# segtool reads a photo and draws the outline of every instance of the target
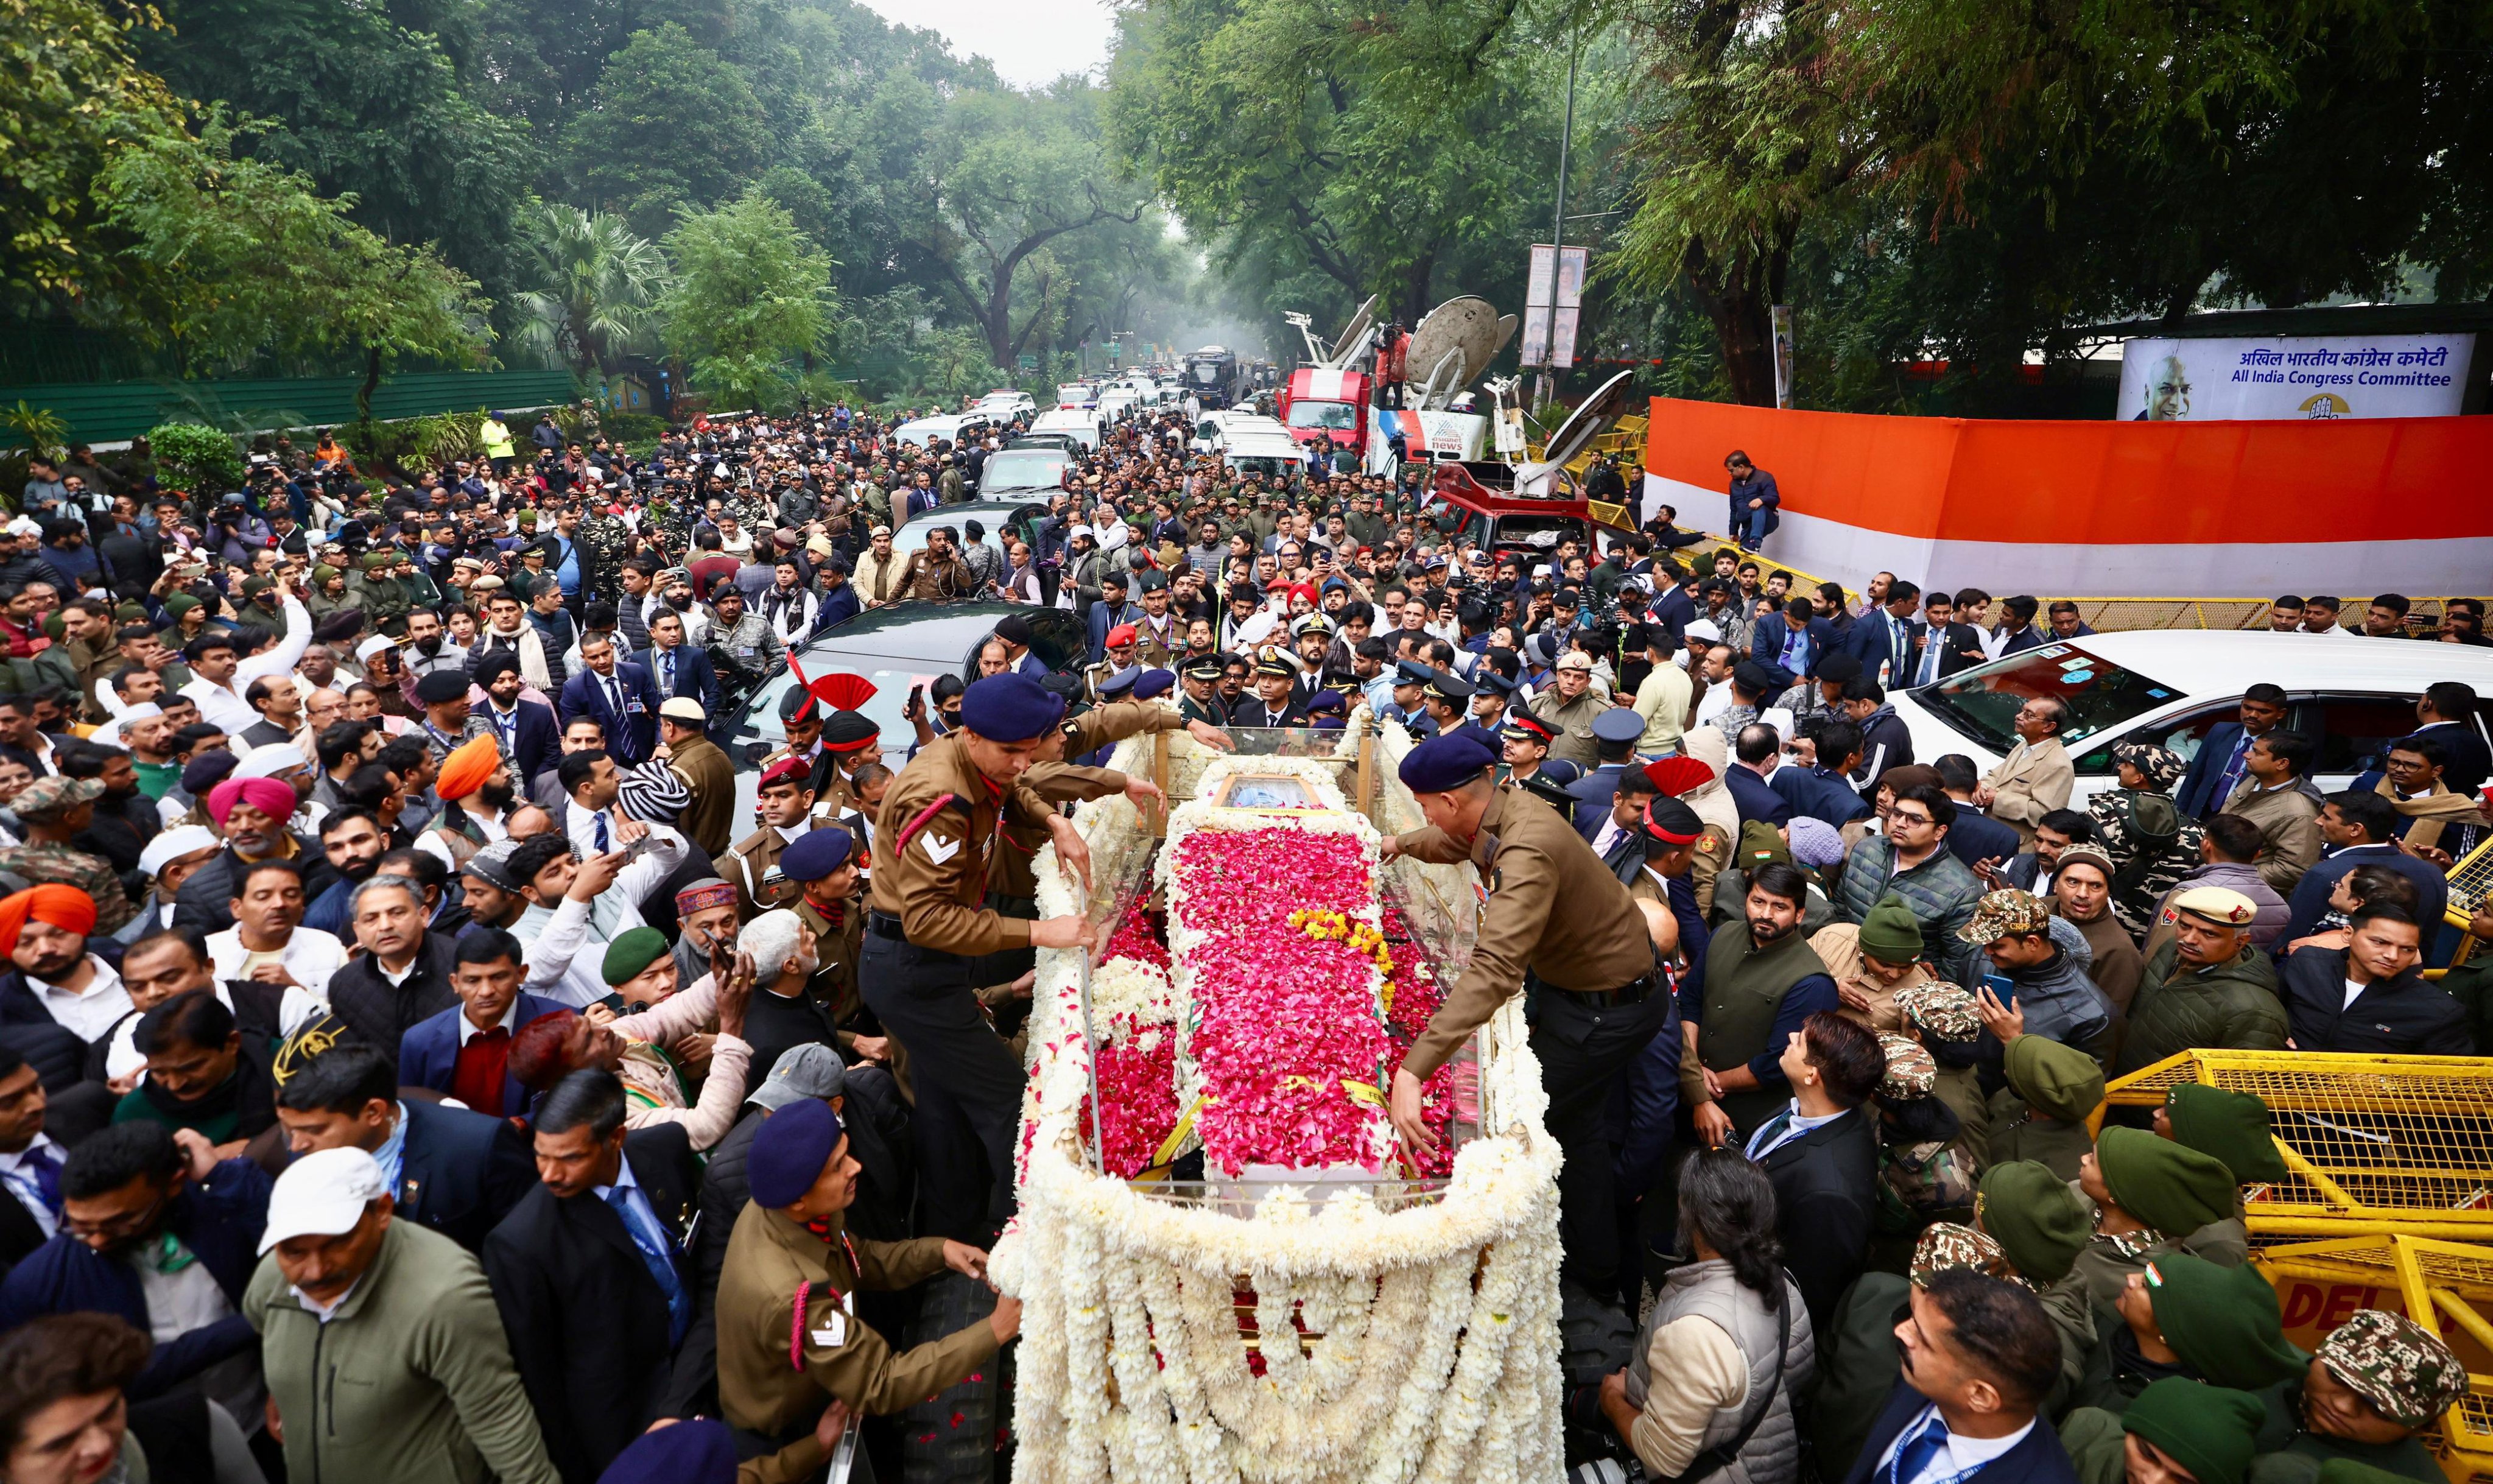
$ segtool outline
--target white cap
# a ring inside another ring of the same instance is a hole
[[[1701,639],[1711,643],[1720,642],[1723,636],[1720,627],[1710,620],[1700,619],[1687,623],[1683,628],[1684,637]]]
[[[163,870],[165,865],[186,856],[218,846],[220,842],[218,835],[205,826],[186,825],[164,831],[151,839],[143,849],[137,864],[140,875],[152,878]]]
[[[387,1193],[379,1166],[370,1154],[356,1147],[318,1150],[294,1160],[276,1180],[268,1200],[266,1224],[256,1251],[263,1256],[279,1243],[302,1235],[338,1236],[355,1227],[369,1203]]]
[[[706,722],[707,718],[702,703],[697,699],[679,696],[669,699],[663,703],[658,712],[662,717],[692,722]]]
[[[1090,526],[1082,524],[1076,524],[1071,527],[1068,533],[1068,539],[1086,537],[1096,538],[1096,533]]]
[[[271,743],[254,749],[244,757],[231,775],[240,778],[269,777],[292,768],[308,766],[309,761],[299,748],[289,743]]]
[[[41,535],[43,530],[42,525],[30,517],[20,515],[8,523],[4,529],[10,536]]]
[[[161,715],[164,713],[161,706],[152,700],[129,706],[121,712],[116,719],[122,722]]]
[[[375,635],[360,644],[355,651],[355,656],[358,660],[367,659],[373,655],[385,650],[392,650],[399,647],[398,641],[383,636]]]

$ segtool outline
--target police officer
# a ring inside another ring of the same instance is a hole
[[[1425,690],[1437,672],[1426,664],[1411,660],[1397,661],[1392,694],[1393,705],[1397,717],[1415,739],[1434,736],[1436,724],[1428,717],[1425,704]]]
[[[930,1228],[985,1235],[1010,1211],[1013,1150],[1024,1081],[1021,1065],[981,1015],[976,995],[977,958],[1008,949],[1089,946],[1095,931],[1074,914],[1034,923],[1006,917],[985,904],[996,851],[1016,848],[1005,838],[1008,824],[1036,825],[1053,836],[1061,862],[1087,881],[1090,850],[1074,828],[1022,782],[1064,715],[1065,702],[1029,676],[1006,674],[976,681],[964,693],[960,726],[925,744],[891,784],[877,820],[878,852],[858,974],[866,1004],[913,1057],[921,1170],[925,1176]]]
[[[1474,863],[1489,893],[1469,965],[1394,1076],[1390,1117],[1405,1141],[1418,1148],[1431,1143],[1421,1118],[1422,1084],[1511,996],[1529,984],[1537,991],[1537,1015],[1529,1035],[1549,1099],[1547,1127],[1565,1152],[1560,1187],[1564,1276],[1597,1293],[1610,1292],[1618,1261],[1610,1136],[1605,1114],[1615,1080],[1673,1015],[1655,944],[1625,888],[1565,817],[1523,788],[1491,781],[1497,756],[1486,733],[1468,729],[1414,746],[1398,769],[1429,826],[1383,840],[1382,852],[1439,864]]]
[[[1440,736],[1470,728],[1469,705],[1476,688],[1458,677],[1447,671],[1430,669],[1427,681],[1422,687],[1422,705],[1433,730]]]
[[[826,1459],[816,1429],[834,1403],[856,1415],[889,1415],[957,1383],[986,1364],[1019,1332],[1021,1305],[1001,1296],[991,1314],[947,1336],[900,1351],[856,1317],[856,1292],[900,1290],[947,1269],[984,1280],[988,1254],[978,1247],[938,1237],[886,1243],[854,1237],[845,1230],[845,1215],[855,1198],[859,1168],[838,1116],[826,1101],[804,1097],[766,1114],[750,1146],[747,1167],[751,1198],[736,1219],[716,1294],[718,1391],[724,1419],[734,1430],[739,1458],[767,1460],[757,1473],[764,1481],[819,1477]]]
[[[811,765],[791,755],[766,766],[757,784],[756,806],[763,826],[737,842],[714,861],[719,875],[736,888],[739,922],[747,922],[764,911],[790,906],[797,894],[796,885],[784,874],[780,863],[783,851],[815,828]]]

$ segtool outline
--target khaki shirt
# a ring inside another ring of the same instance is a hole
[[[724,852],[734,837],[736,803],[735,768],[726,753],[706,738],[691,739],[669,749],[668,766],[682,780],[692,797],[691,804],[681,812],[677,827],[695,847],[713,857]]]
[[[1607,992],[1653,973],[1657,958],[1642,917],[1622,884],[1564,817],[1522,788],[1504,783],[1496,787],[1473,840],[1459,841],[1433,826],[1398,836],[1399,850],[1419,861],[1438,864],[1474,863],[1490,894],[1478,929],[1473,959],[1404,1061],[1405,1068],[1424,1079],[1452,1057],[1463,1041],[1519,988],[1527,971],[1559,989]]]
[[[1599,764],[1599,744],[1592,732],[1593,722],[1609,709],[1609,702],[1590,688],[1571,703],[1562,699],[1553,686],[1535,699],[1529,710],[1535,716],[1550,725],[1557,733],[1549,748],[1549,756],[1574,763],[1588,771]]]
[[[920,948],[968,957],[1030,946],[1030,923],[1003,917],[983,905],[997,852],[1017,848],[1006,838],[1009,824],[1045,831],[1049,805],[1026,785],[1006,788],[987,779],[970,760],[960,732],[940,737],[920,749],[890,785],[876,823],[876,838],[886,843],[873,872],[871,902],[874,910],[900,919],[908,941]],[[903,831],[939,803],[932,815],[902,843]]]
[[[771,1438],[811,1426],[829,1400],[837,1397],[861,1415],[890,1415],[961,1380],[997,1353],[993,1330],[983,1317],[945,1338],[899,1352],[839,1301],[857,1290],[897,1291],[944,1270],[942,1238],[887,1243],[843,1237],[836,1224],[827,1243],[786,1216],[748,1202],[736,1221],[717,1292],[717,1378],[722,1413],[731,1426]],[[809,1435],[793,1441],[777,1458],[793,1467],[821,1456]],[[796,1301],[800,1288],[808,1292],[800,1325]],[[787,1476],[800,1477],[807,1469],[796,1466]]]
[[[713,865],[719,876],[736,888],[739,922],[748,922],[764,911],[792,906],[801,891],[800,885],[780,874],[779,858],[790,843],[778,827],[765,825],[714,860]]]
[[[1870,1004],[1866,1013],[1845,1003],[1837,1013],[1877,1032],[1902,1032],[1903,1016],[1894,1000],[1899,990],[1938,981],[1918,959],[1905,976],[1891,985],[1867,969],[1858,946],[1859,924],[1830,924],[1815,932],[1808,940],[1841,988],[1848,986],[1862,995]]]
[[[1124,701],[1096,707],[1070,722],[1062,751],[1066,757],[1080,757],[1142,733],[1180,730],[1186,725],[1186,717],[1156,700],[1143,702]],[[1121,795],[1127,786],[1127,774],[1112,770],[1065,762],[1035,763],[1022,783],[1051,806]],[[990,874],[989,889],[1000,895],[1018,898],[1036,895],[1034,863],[1037,850],[1047,841],[1044,827],[1007,826],[1008,846],[997,853]]]

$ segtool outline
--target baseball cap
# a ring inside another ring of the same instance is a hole
[[[266,1223],[256,1251],[263,1256],[281,1242],[302,1235],[335,1236],[350,1230],[360,1220],[368,1204],[387,1193],[379,1166],[370,1154],[358,1148],[343,1147],[316,1151],[294,1160],[275,1181],[268,1201]]]

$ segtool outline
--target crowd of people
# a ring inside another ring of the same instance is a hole
[[[2295,639],[2193,758],[2124,747],[2118,789],[2077,803],[2060,703],[2029,699],[2004,762],[1919,757],[1887,694],[2083,629],[2075,608],[1879,578],[1859,600],[1656,518],[1637,532],[1494,551],[1424,503],[1426,469],[1231,471],[1172,413],[1120,421],[1010,522],[950,521],[1011,426],[921,446],[843,409],[700,422],[637,450],[599,437],[593,409],[485,421],[476,456],[412,469],[262,439],[240,490],[170,490],[145,449],[38,465],[0,564],[0,1439],[9,1481],[779,1480],[975,1476],[1010,1439],[998,1400],[1021,1311],[985,1285],[987,1249],[1010,1216],[1033,951],[1093,944],[1083,920],[1037,918],[1035,852],[1088,869],[1067,804],[1157,789],[1101,765],[1126,736],[1397,723],[1421,739],[1402,770],[1430,823],[1385,849],[1479,866],[1489,895],[1471,962],[1392,1082],[1394,1123],[1420,1143],[1419,1084],[1499,1002],[1527,990],[1559,1143],[1567,1303],[1619,1341],[1568,1352],[1570,1452],[1588,1469],[1658,1478],[2164,1481],[2435,1476],[2418,1440],[2467,1382],[2447,1346],[2403,1315],[2364,1310],[2305,1356],[2245,1261],[2240,1187],[2282,1177],[2257,1099],[2188,1086],[2148,1119],[2085,1130],[2106,1079],[2191,1046],[2442,1054],[2493,1052],[2481,969],[2438,981],[2447,867],[2484,837],[2485,750],[2466,685],[2435,684],[2373,773],[2325,795],[2288,716]],[[869,607],[975,597],[1072,615],[1070,629],[1012,612],[886,736],[852,677],[798,672],[812,640]],[[1772,479],[1739,461],[1740,534],[1771,534]],[[758,705],[786,745],[733,757],[717,739]],[[2480,644],[2481,608],[2452,604],[2439,638]],[[2289,626],[2326,635],[2338,604],[2307,598]],[[2364,635],[2403,632],[2404,600],[2381,596]]]

